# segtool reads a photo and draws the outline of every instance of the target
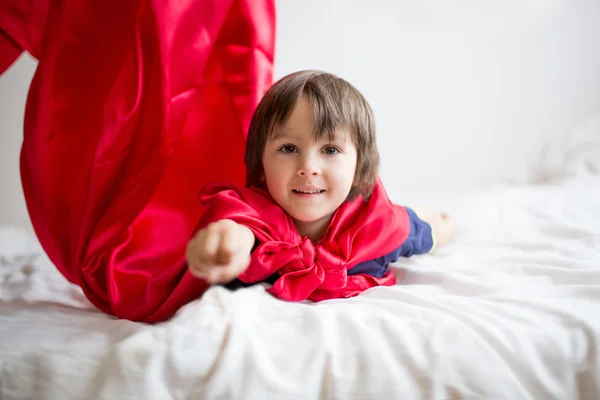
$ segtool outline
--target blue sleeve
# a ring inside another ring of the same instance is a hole
[[[420,254],[425,254],[431,251],[435,245],[435,241],[431,226],[426,222],[420,219],[412,209],[405,207],[406,211],[408,212],[410,223],[410,232],[405,242],[400,247],[400,256],[407,257]]]

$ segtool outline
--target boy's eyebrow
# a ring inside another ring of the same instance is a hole
[[[281,139],[296,139],[296,137],[289,135],[288,135],[286,131],[280,130],[278,130],[274,132],[271,138],[272,142],[273,141]]]
[[[294,141],[302,141],[298,136],[288,134],[288,132],[281,130],[276,130],[273,134],[269,141],[285,140]],[[329,142],[334,143],[345,143],[350,139],[346,135],[340,134],[335,134]]]

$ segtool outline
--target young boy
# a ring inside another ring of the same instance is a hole
[[[203,188],[200,199],[206,211],[186,249],[188,266],[194,275],[211,283],[243,282],[252,283],[264,281],[272,283],[271,293],[286,300],[297,301],[308,299],[316,301],[331,298],[354,296],[373,286],[395,284],[395,279],[387,265],[400,257],[426,253],[453,240],[456,234],[456,224],[448,216],[424,210],[419,212],[420,218],[411,209],[392,204],[378,178],[379,155],[376,144],[374,117],[371,108],[361,93],[344,80],[330,74],[318,71],[300,71],[284,77],[268,91],[255,111],[248,134],[246,152],[247,188],[239,188],[225,184],[211,184]]]

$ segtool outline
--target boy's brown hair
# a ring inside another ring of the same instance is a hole
[[[251,187],[261,187],[264,174],[262,159],[265,146],[279,127],[283,126],[289,118],[301,96],[305,95],[312,106],[315,124],[315,140],[319,139],[325,135],[332,141],[338,129],[344,128],[349,129],[353,143],[357,149],[357,165],[353,184],[348,199],[352,199],[361,193],[365,199],[370,196],[377,177],[380,157],[376,144],[375,124],[373,112],[363,95],[346,81],[332,74],[320,71],[307,70],[293,73],[282,78],[271,87],[262,99],[254,113],[250,125],[247,140],[245,158],[247,173],[246,186]]]

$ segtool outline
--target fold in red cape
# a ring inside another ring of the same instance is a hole
[[[127,319],[155,322],[167,319],[186,303],[201,296],[209,285],[186,272],[185,247],[202,213],[196,196],[204,184],[218,180],[243,184],[245,137],[254,108],[272,83],[275,28],[274,0],[156,0],[138,1],[61,0],[1,0],[0,5],[0,73],[25,50],[39,60],[27,101],[21,162],[23,188],[33,227],[43,248],[60,272],[70,281],[80,286],[89,300],[102,311]]]
[[[263,281],[275,273],[279,275],[273,287],[269,289],[270,293],[285,300],[300,301],[307,299],[317,301],[327,299],[354,296],[371,287],[383,285],[393,285],[396,281],[390,270],[382,279],[363,274],[349,276],[347,272],[355,265],[387,255],[397,249],[407,238],[410,232],[409,216],[405,208],[394,204],[390,201],[379,179],[369,200],[359,197],[352,201],[343,203],[336,211],[324,236],[318,243],[314,244],[307,238],[300,237],[291,218],[272,199],[266,191],[253,188],[240,188],[226,184],[210,184],[204,187],[200,195],[201,204],[206,210],[197,228],[201,229],[210,223],[222,219],[229,219],[246,226],[252,231],[260,244],[253,252],[248,269],[238,277],[241,281],[250,283]]]

